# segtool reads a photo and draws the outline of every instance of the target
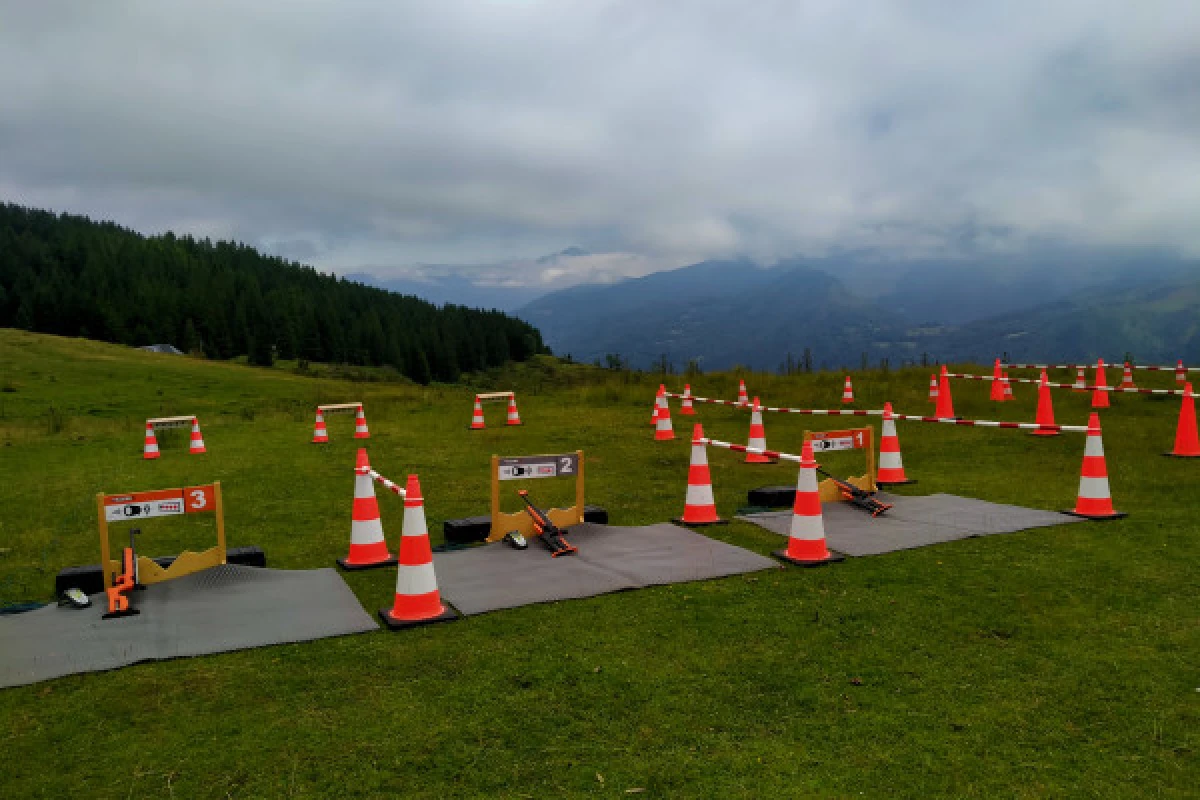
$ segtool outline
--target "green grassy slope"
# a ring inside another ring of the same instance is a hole
[[[1105,446],[1116,505],[1130,518],[969,540],[810,570],[791,569],[512,610],[401,633],[379,633],[138,666],[0,691],[0,795],[18,797],[628,796],[689,797],[864,796],[1187,797],[1200,785],[1196,653],[1200,651],[1198,463],[1159,457],[1172,441],[1178,400],[1121,396],[1104,416]],[[589,502],[605,505],[616,524],[649,524],[679,515],[684,502],[690,420],[674,414],[679,440],[655,444],[648,421],[656,380],[537,362],[477,382],[479,388],[516,389],[524,428],[504,428],[502,406],[488,406],[488,431],[467,432],[474,388],[345,382],[146,353],[108,345],[0,330],[0,604],[49,599],[60,567],[97,561],[94,494],[223,481],[230,545],[260,544],[276,568],[329,567],[348,547],[355,442],[349,415],[331,418],[329,446],[310,445],[314,403],[360,400],[366,403],[372,464],[394,480],[418,472],[436,545],[444,518],[486,512],[488,455],[586,450]],[[899,432],[913,493],[946,492],[1052,510],[1073,505],[1083,447],[1079,434],[1041,440],[1016,432],[901,423]],[[729,516],[753,486],[795,482],[794,466],[746,466],[728,452],[710,450],[718,509]],[[855,374],[859,405],[923,414],[929,371]],[[829,407],[840,397],[841,374],[790,378],[748,374],[749,389],[773,405]],[[153,463],[139,458],[146,415],[198,414],[209,454],[190,457],[182,431],[160,438],[163,456]],[[1016,385],[1019,402],[993,409],[984,383],[955,383],[956,411],[968,417],[1032,419],[1033,387]],[[141,547],[156,554],[209,545],[212,524],[202,519],[146,524]],[[805,427],[834,428],[838,421],[767,414],[769,446],[795,452]],[[749,417],[742,411],[704,405],[696,418],[713,437],[744,442]],[[390,603],[395,573],[376,571],[345,576],[368,612]],[[704,532],[765,554],[784,540],[746,523]],[[696,394],[733,398],[738,378],[722,374],[692,379]],[[1086,422],[1086,396],[1055,393],[1059,422]],[[400,535],[401,504],[381,495],[385,531],[393,545]],[[545,504],[570,497],[570,486],[541,481],[533,495]],[[851,473],[854,457],[840,453],[828,467]]]

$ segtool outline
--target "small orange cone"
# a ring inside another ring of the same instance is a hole
[[[1133,379],[1132,368],[1129,362],[1124,362],[1122,382],[1119,388],[1124,389],[1135,389],[1136,387]]]
[[[854,397],[853,388],[850,375],[846,375],[845,379],[841,402],[844,404],[849,404],[854,402]]]
[[[1187,371],[1182,360],[1178,360],[1176,368],[1176,384],[1181,387],[1187,383]]]
[[[441,602],[438,588],[419,481],[416,475],[410,474],[407,479],[404,503],[404,517],[398,563],[397,580],[393,607],[379,610],[380,618],[392,630],[457,619],[458,613]]]
[[[1085,372],[1085,367],[1079,366],[1077,369],[1077,376],[1075,382],[1072,386],[1072,391],[1078,393],[1084,393],[1088,391],[1088,389]]]
[[[1038,400],[1035,421],[1038,425],[1055,425],[1051,393],[1046,370],[1042,370],[1039,381],[1038,392]],[[1055,436],[1061,434],[1057,429],[1049,428],[1040,428],[1031,431],[1031,435],[1042,436]]]
[[[827,550],[816,472],[817,464],[814,459],[811,439],[803,442],[787,550],[774,551],[775,556],[789,563],[799,566],[816,566],[843,561],[845,556]]]
[[[144,452],[143,456],[144,460],[150,460],[159,458],[160,454],[154,430],[152,423],[148,422],[146,424],[144,443]]]
[[[1004,402],[1005,400],[1003,381],[1003,374],[999,358],[994,360],[993,377],[990,389],[990,400],[997,402]]]
[[[1184,458],[1200,457],[1200,436],[1198,436],[1194,397],[1191,383],[1185,383],[1180,413],[1178,420],[1174,449],[1165,455]]]
[[[705,444],[701,441],[704,437],[702,426],[698,422],[694,427],[684,511],[683,516],[673,521],[687,525],[700,525],[723,524],[727,522],[717,516]]]
[[[885,402],[880,445],[879,464],[875,483],[880,486],[912,484],[917,481],[907,479],[903,466],[892,406],[891,402]]]
[[[751,422],[747,445],[746,447],[766,450],[765,430],[763,425],[761,408],[758,396],[753,399]],[[774,460],[763,454],[746,453],[745,463],[774,463]]]
[[[953,403],[946,366],[942,364],[939,384],[939,388],[935,413],[936,418],[955,418]]]
[[[329,440],[326,425],[324,419],[322,410],[318,407],[316,414],[314,433],[312,443],[327,443]]]
[[[1004,371],[1002,378],[1003,388],[1003,400],[1006,402],[1015,400],[1012,387],[1007,371]]]
[[[675,437],[673,430],[670,414],[664,387],[660,391],[658,398],[659,404],[657,408],[658,414],[655,429],[655,441],[673,440]]]
[[[1127,515],[1114,510],[1111,497],[1103,448],[1099,413],[1092,412],[1089,419],[1087,435],[1076,507],[1066,513],[1076,516],[1097,520],[1116,519]]]
[[[356,425],[354,438],[359,439],[364,439],[371,438],[366,424],[363,406],[359,405],[356,411]]]
[[[508,404],[506,425],[511,426],[518,426],[522,425],[521,419],[520,419],[515,401],[515,395],[510,395]]]
[[[930,402],[937,403],[939,395],[939,387],[938,380],[936,375],[931,375],[928,399]]]
[[[653,428],[657,423],[659,412],[659,408],[660,406],[658,396],[656,395],[655,401],[654,401],[650,423]]]
[[[369,473],[370,467],[366,449],[359,448],[356,458],[354,494],[351,529],[351,540],[348,557],[337,560],[338,565],[347,570],[358,570],[395,564],[396,560],[387,550],[373,481]]]
[[[189,452],[191,454],[201,454],[206,453],[206,449],[198,423],[198,419],[193,416],[193,422]]]
[[[1110,408],[1110,402],[1105,375],[1103,358],[1097,361],[1095,387],[1092,397],[1092,409]]]
[[[685,384],[685,387],[682,399],[680,413],[682,415],[693,415],[695,414],[691,392],[690,384]]]
[[[473,416],[472,421],[469,427],[472,430],[478,430],[485,429],[485,423],[481,401],[477,394],[474,401]]]
[[[744,379],[739,379],[739,388],[737,400],[738,405],[749,405],[749,397]]]

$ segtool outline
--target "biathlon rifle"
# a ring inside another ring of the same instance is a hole
[[[816,471],[833,481],[844,499],[854,505],[869,511],[874,518],[892,508],[892,504],[884,503],[878,500],[873,493],[864,490],[847,481],[837,478],[822,468],[817,466]]]
[[[578,549],[565,540],[563,531],[552,522],[546,513],[536,507],[528,498],[528,490],[522,489],[517,491],[525,505],[525,509],[533,521],[534,534],[550,551],[553,558],[565,554],[574,554]]]

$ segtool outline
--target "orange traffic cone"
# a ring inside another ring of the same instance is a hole
[[[522,425],[515,402],[515,395],[510,395],[508,404],[506,425],[511,426],[518,426]]]
[[[198,423],[198,419],[193,416],[193,422],[189,452],[191,454],[201,454],[206,453],[206,449]]]
[[[1126,516],[1126,514],[1115,511],[1112,503],[1103,448],[1099,414],[1093,411],[1089,418],[1087,435],[1076,507],[1072,510],[1064,512],[1072,515],[1096,520],[1115,519]]]
[[[359,405],[356,411],[356,425],[354,438],[359,439],[365,439],[370,438],[369,432],[367,426],[363,407]]]
[[[392,607],[378,610],[380,617],[388,627],[394,630],[432,623],[457,619],[458,613],[441,602],[438,588],[419,481],[417,475],[411,474],[407,477],[404,504],[404,516],[394,603]]]
[[[1200,437],[1198,437],[1194,397],[1191,383],[1185,383],[1184,390],[1177,428],[1174,450],[1164,455],[1187,458],[1200,457]]]
[[[1136,387],[1133,379],[1132,368],[1129,362],[1124,362],[1122,382],[1119,388],[1124,389],[1135,389]]]
[[[347,570],[359,570],[396,564],[396,559],[387,551],[377,500],[375,495],[373,481],[369,473],[370,467],[366,449],[359,448],[356,458],[354,493],[349,553],[346,558],[337,560],[338,565]]]
[[[1035,422],[1039,425],[1055,425],[1051,393],[1046,370],[1042,370],[1039,381],[1037,408]],[[1060,434],[1059,430],[1051,428],[1040,428],[1031,431],[1031,435],[1042,436],[1055,436]]]
[[[159,458],[159,450],[154,430],[152,423],[148,422],[146,424],[144,443],[144,452],[143,456],[144,460],[150,460]]]
[[[318,407],[316,414],[314,433],[312,443],[327,443],[329,440],[326,425],[324,419],[322,410]]]
[[[875,483],[880,486],[911,484],[917,482],[906,478],[903,466],[892,406],[891,402],[885,402],[884,409],[880,447],[879,464]]]
[[[652,427],[656,425],[658,420],[660,404],[658,395],[656,395],[652,411],[652,415],[650,423]]]
[[[672,440],[675,438],[672,425],[669,408],[665,394],[665,386],[660,392],[658,397],[659,403],[657,410],[658,414],[655,429],[655,441]]]
[[[758,396],[753,399],[751,422],[747,445],[747,447],[765,450],[767,447],[765,437],[765,430],[763,425],[761,408]],[[745,463],[774,463],[774,460],[767,456],[759,454],[746,453]]]
[[[939,383],[936,375],[931,375],[928,399],[930,402],[937,403],[939,395]]]
[[[937,418],[955,418],[953,403],[946,366],[942,365],[938,391],[937,403],[935,414]]]
[[[994,362],[993,374],[993,378],[990,389],[990,400],[997,402],[1005,402],[1002,369],[1000,363],[1000,359],[996,358]]]
[[[469,429],[474,430],[478,430],[485,429],[485,423],[481,401],[477,394],[474,401],[473,416]]]
[[[844,404],[849,404],[854,402],[854,397],[853,388],[850,376],[847,375],[845,379],[841,402]]]
[[[691,392],[690,384],[685,384],[685,387],[682,399],[680,413],[682,415],[693,415],[695,414]]]
[[[1176,384],[1181,387],[1187,383],[1187,373],[1182,360],[1178,360],[1176,368]]]
[[[1082,365],[1077,368],[1077,376],[1075,382],[1072,386],[1072,391],[1078,393],[1084,393],[1088,391],[1085,369]]]
[[[1092,409],[1110,408],[1110,402],[1105,375],[1103,359],[1098,359],[1096,370],[1095,388],[1092,397]]]
[[[673,521],[687,525],[700,525],[723,524],[727,521],[718,517],[714,499],[709,466],[707,460],[705,444],[700,441],[704,436],[702,426],[697,423],[694,427],[684,511],[683,516]]]
[[[816,472],[817,464],[814,459],[811,439],[803,443],[787,549],[773,552],[775,556],[789,563],[799,566],[814,566],[843,561],[844,557],[827,549]]]
[[[1004,371],[1002,376],[1003,392],[1003,401],[1014,401],[1015,399],[1012,387],[1007,371]]]
[[[739,379],[739,387],[737,401],[737,405],[745,405],[749,404],[749,397],[744,379]]]

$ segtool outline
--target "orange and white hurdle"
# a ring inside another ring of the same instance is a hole
[[[150,418],[146,420],[143,453],[143,460],[152,460],[160,457],[160,451],[156,435],[156,430],[175,428],[191,428],[189,454],[202,454],[207,452],[196,416],[185,415],[181,416]]]
[[[354,439],[366,439],[370,438],[362,402],[349,402],[334,404],[324,404],[316,406],[316,416],[312,443],[327,443],[329,440],[325,417],[330,414],[354,412],[355,416],[355,428]]]
[[[473,417],[469,430],[481,430],[486,428],[482,405],[486,402],[507,401],[507,411],[506,426],[519,426],[523,424],[520,418],[515,401],[515,393],[511,391],[504,391],[500,392],[479,393],[474,396]]]

